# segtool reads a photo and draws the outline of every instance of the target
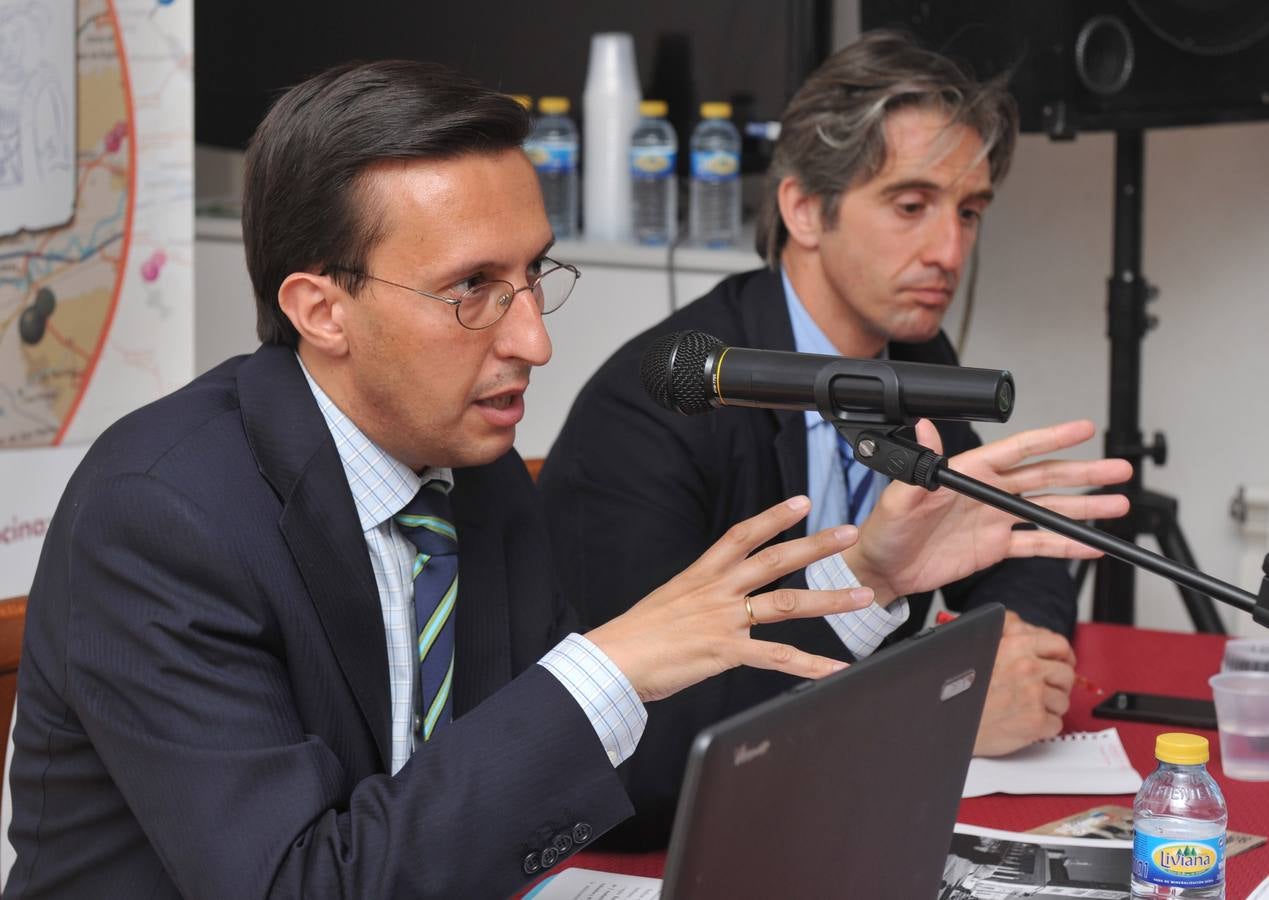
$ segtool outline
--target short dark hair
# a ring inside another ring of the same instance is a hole
[[[775,269],[789,235],[778,206],[778,186],[785,176],[794,175],[805,193],[821,198],[823,220],[832,228],[842,192],[877,175],[886,163],[888,150],[884,127],[888,114],[902,107],[927,107],[944,111],[950,123],[968,126],[980,136],[986,149],[992,183],[997,185],[1008,171],[1016,140],[1018,117],[1016,102],[1006,88],[1008,74],[980,83],[952,60],[921,47],[913,38],[901,32],[876,29],[831,55],[803,84],[787,106],[764,188],[764,198],[756,232],[756,250]]]
[[[244,244],[257,307],[257,332],[261,342],[296,347],[299,335],[278,305],[277,293],[284,279],[296,271],[329,271],[343,288],[353,293],[362,287],[367,259],[383,236],[381,221],[365,192],[365,176],[372,165],[389,160],[448,159],[472,153],[494,153],[519,146],[529,132],[530,120],[520,103],[442,65],[403,60],[337,66],[289,90],[275,103],[254,134],[247,150],[243,205]]]

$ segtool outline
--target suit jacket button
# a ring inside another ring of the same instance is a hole
[[[588,842],[592,836],[592,827],[587,823],[582,822],[574,825],[572,829],[572,837],[574,842],[579,845]]]
[[[558,860],[559,856],[558,852],[553,847],[549,846],[542,850],[540,856],[542,869],[547,869],[554,865]]]
[[[572,838],[568,832],[561,832],[555,836],[552,842],[552,846],[562,856],[566,854],[573,848],[574,842]]]
[[[538,852],[531,852],[524,857],[522,868],[526,875],[533,875],[539,872],[542,868],[540,858]]]

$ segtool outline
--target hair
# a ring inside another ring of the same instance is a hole
[[[804,192],[820,198],[822,217],[829,229],[835,224],[841,193],[878,175],[889,157],[884,123],[892,112],[905,107],[933,108],[946,115],[949,126],[964,125],[974,130],[983,141],[993,184],[999,183],[1007,173],[1015,145],[1018,119],[1017,105],[1006,88],[1007,74],[981,83],[950,59],[919,46],[912,37],[897,31],[876,30],[830,56],[799,89],[786,108],[764,188],[763,204],[756,230],[756,250],[775,269],[789,235],[778,206],[778,185],[788,175],[796,178]]]
[[[287,91],[274,104],[252,137],[246,155],[243,206],[244,245],[257,308],[257,334],[263,343],[297,346],[299,334],[277,304],[281,283],[293,272],[328,272],[344,290],[354,293],[363,287],[368,257],[384,236],[380,207],[368,186],[367,173],[379,162],[421,159],[443,160],[469,154],[490,154],[520,146],[531,128],[528,113],[514,100],[441,65],[402,60],[343,65],[324,72]]]

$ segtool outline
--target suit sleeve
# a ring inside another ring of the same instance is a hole
[[[585,820],[599,833],[629,813],[628,802],[585,715],[551,675],[536,665],[440,733],[394,777],[380,774],[354,783],[335,752],[300,726],[291,692],[291,680],[304,678],[304,648],[281,647],[273,617],[278,607],[253,595],[251,546],[226,533],[209,546],[204,513],[178,491],[149,476],[121,476],[104,483],[76,510],[69,582],[73,598],[68,629],[68,697],[91,741],[183,896],[194,898],[320,898],[505,896],[525,885],[522,861],[532,833],[544,823]]]
[[[563,589],[590,628],[617,616],[691,564],[735,522],[757,511],[732,504],[742,492],[730,490],[725,477],[736,467],[714,455],[722,442],[711,432],[717,417],[673,418],[641,396],[636,361],[619,355],[605,367],[579,397],[539,479]],[[637,814],[605,838],[608,847],[645,850],[666,845],[692,740],[701,729],[787,689],[795,680],[778,673],[739,667],[649,706],[647,727],[635,755],[619,769]],[[755,637],[790,643],[811,652],[844,659],[845,649],[826,623],[815,619],[755,628]],[[806,587],[800,571],[787,580],[791,586]]]

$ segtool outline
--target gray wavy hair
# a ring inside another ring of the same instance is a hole
[[[786,176],[794,175],[804,192],[821,198],[823,220],[832,228],[843,190],[876,176],[886,163],[888,150],[884,126],[888,115],[901,107],[935,108],[946,115],[949,126],[964,125],[974,130],[984,143],[992,184],[998,184],[1007,173],[1015,147],[1018,119],[1017,104],[1006,88],[1008,73],[980,83],[949,58],[920,47],[908,34],[878,29],[831,55],[803,84],[786,108],[771,164],[766,175],[763,203],[756,229],[756,250],[775,269],[789,235],[778,206],[778,186]]]

